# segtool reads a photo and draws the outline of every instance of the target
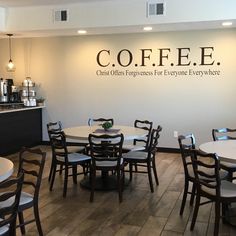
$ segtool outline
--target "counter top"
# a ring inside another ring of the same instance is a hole
[[[16,112],[28,110],[38,109],[45,108],[45,106],[36,106],[32,107],[28,107],[16,108],[1,108],[0,106],[0,114],[5,113]]]

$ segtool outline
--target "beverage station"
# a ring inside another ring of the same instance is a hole
[[[19,151],[23,146],[29,147],[41,144],[42,140],[42,108],[46,107],[43,105],[39,106],[37,103],[35,85],[32,81],[30,77],[27,77],[20,86],[15,86],[13,79],[0,79],[0,128],[1,132],[0,141],[0,155],[2,156]]]
[[[12,109],[16,108],[29,107],[33,107],[37,105],[36,98],[35,83],[33,82],[32,81],[30,77],[27,77],[23,82],[21,87],[17,86],[14,85],[13,79],[5,79],[1,78],[0,81],[0,107],[3,109],[8,109],[12,108]]]

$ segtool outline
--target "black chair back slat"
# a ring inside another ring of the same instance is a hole
[[[157,147],[160,135],[161,130],[162,132],[162,127],[160,126],[158,126],[157,129],[152,129],[150,137],[150,139],[149,143],[147,147],[148,154],[148,158],[153,158],[155,155],[157,151]]]
[[[203,191],[203,186],[207,188],[214,189],[216,193],[216,196],[220,197],[220,188],[221,182],[219,172],[220,168],[219,161],[217,154],[213,153],[205,153],[201,151],[197,150],[192,150],[193,155],[191,156],[192,158],[193,167],[196,183],[199,190],[197,191]]]
[[[140,120],[136,119],[134,122],[134,127],[137,128],[142,129],[147,131],[147,135],[146,135],[145,139],[134,139],[133,142],[134,145],[138,145],[136,144],[140,142],[144,143],[145,149],[147,149],[150,139],[150,137],[153,125],[153,122],[146,120]]]
[[[10,200],[9,201],[10,204],[7,204],[6,207],[1,207],[0,216],[1,220],[0,223],[0,227],[4,226],[9,227],[8,233],[5,235],[9,235],[13,236],[17,233],[15,232],[16,226],[16,220],[18,209],[20,198],[21,191],[24,177],[24,172],[20,172],[17,178],[12,178],[3,182],[0,183],[0,192],[4,192],[0,196],[0,205],[6,201]]]
[[[119,162],[120,159],[122,155],[122,147],[124,139],[123,134],[113,135],[98,135],[90,134],[89,137],[89,141],[91,153],[92,161],[95,164],[96,161],[100,161],[104,160],[109,161],[115,161]]]
[[[24,147],[21,150],[19,155],[20,157],[18,172],[19,173],[23,170],[25,175],[24,181],[24,185],[28,185],[32,186],[35,190],[34,191],[34,196],[38,195],[42,177],[44,166],[45,165],[46,153],[41,151],[40,149],[32,149]]]
[[[103,124],[105,122],[110,122],[113,126],[114,124],[114,119],[112,118],[96,118],[98,119],[93,119],[93,121],[99,124]]]
[[[212,136],[214,141],[227,140],[235,140],[236,138],[236,129],[224,128],[220,128],[218,129],[212,129]]]

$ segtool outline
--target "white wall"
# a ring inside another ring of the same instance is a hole
[[[159,124],[163,126],[163,130],[159,146],[166,147],[178,147],[177,140],[172,136],[175,130],[181,133],[194,132],[200,143],[211,139],[211,129],[217,127],[235,127],[236,113],[235,103],[236,71],[235,63],[236,47],[236,29],[227,29],[225,30],[200,31],[136,34],[65,37],[20,39],[13,39],[13,59],[16,65],[16,72],[12,75],[8,75],[5,71],[5,65],[8,60],[8,41],[4,39],[0,40],[0,76],[6,78],[12,76],[19,85],[26,75],[30,75],[38,85],[38,95],[46,98],[46,108],[43,113],[44,140],[48,139],[45,124],[50,121],[61,120],[65,127],[77,125],[86,125],[89,117],[113,117],[116,124],[132,125],[135,118],[154,120],[155,126]],[[158,62],[158,48],[171,48],[171,53],[165,66],[156,69],[179,70],[191,69],[198,70],[220,70],[220,76],[160,76],[141,76],[134,78],[130,76],[97,76],[96,71],[100,69],[96,61],[97,53],[103,49],[111,49],[111,56],[102,59],[109,60],[117,66],[106,68],[110,70],[151,71],[155,69],[149,61],[145,68],[137,67],[133,64],[126,68],[116,65],[116,56],[119,51],[124,48],[129,49],[135,58],[134,62],[140,64],[140,48],[152,48],[151,62]],[[188,47],[192,50],[189,56],[191,63],[199,61],[200,54],[199,47],[210,46],[214,47],[213,60],[222,64],[210,66],[196,66],[184,67],[170,66],[170,62],[176,63],[177,53],[176,48]]]

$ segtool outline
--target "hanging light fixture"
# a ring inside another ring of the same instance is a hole
[[[7,34],[7,35],[9,38],[9,54],[10,58],[7,66],[7,71],[10,72],[14,72],[15,71],[15,67],[12,61],[11,56],[11,36],[12,38],[13,34]]]

